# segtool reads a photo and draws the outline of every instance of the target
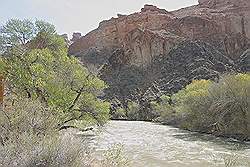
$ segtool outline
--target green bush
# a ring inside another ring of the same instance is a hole
[[[211,129],[217,131],[218,133],[222,133],[227,135],[236,135],[240,137],[250,139],[250,81],[250,73],[246,74],[231,75],[223,77],[218,83],[214,83],[209,89],[209,97],[213,100],[212,104],[208,110],[212,115],[213,125],[216,125],[215,129]]]
[[[211,123],[209,122],[204,122],[201,120],[207,120],[208,115],[207,110],[211,104],[211,100],[208,95],[209,94],[208,89],[212,82],[208,80],[195,80],[189,85],[184,89],[180,91],[176,94],[173,97],[173,101],[175,101],[175,108],[176,112],[178,115],[182,115],[182,121],[180,126],[185,129],[199,130],[202,131],[206,129],[206,127]]]
[[[140,113],[140,106],[135,102],[129,102],[128,104],[128,108],[127,115],[129,120],[138,120],[142,119]]]
[[[243,140],[250,138],[250,80],[250,74],[233,74],[222,77],[219,82],[205,81],[207,80],[194,81],[184,89],[178,92],[173,98],[176,103],[175,105],[175,109],[177,113],[184,113],[186,118],[182,120],[181,126],[187,129],[201,131],[225,136],[236,137]]]
[[[173,118],[175,114],[175,111],[173,107],[170,103],[171,99],[171,97],[164,95],[160,97],[160,101],[158,102],[155,101],[151,102],[152,110],[156,112],[161,116],[159,117],[154,121],[165,123],[163,122],[167,122],[168,120]]]
[[[113,119],[124,119],[136,121],[151,121],[155,118],[157,117],[158,113],[156,110],[152,109],[152,104],[147,102],[142,104],[141,105],[136,102],[132,101],[131,101],[127,103],[127,108],[119,106],[114,110],[111,113]]]

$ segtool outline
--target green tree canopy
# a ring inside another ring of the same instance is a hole
[[[24,47],[29,45],[26,44],[36,37],[38,33],[45,33],[48,35],[52,35],[56,34],[56,32],[55,27],[51,24],[44,21],[36,20],[38,21],[33,22],[29,20],[10,19],[6,24],[0,28],[0,48],[2,52],[2,53],[7,51],[13,48],[14,47],[20,46]]]
[[[81,120],[87,122],[103,124],[108,118],[109,104],[97,98],[106,87],[105,83],[96,76],[91,75],[86,68],[84,68],[76,58],[68,56],[66,44],[63,38],[57,34],[55,32],[54,26],[48,23],[40,21],[33,22],[26,20],[9,20],[5,26],[1,27],[0,36],[4,38],[5,41],[8,41],[10,49],[2,50],[3,55],[7,55],[0,59],[5,66],[4,70],[6,75],[7,80],[10,84],[11,92],[19,96],[36,100],[38,99],[50,108],[52,108],[60,113],[61,117],[61,127],[66,123],[70,123]],[[6,43],[1,43],[2,48],[4,48]]]

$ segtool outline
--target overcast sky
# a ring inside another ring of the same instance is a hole
[[[56,27],[59,33],[66,33],[70,34],[73,32],[81,32],[84,34],[98,27],[99,22],[117,15],[117,13],[123,14],[127,14],[139,11],[144,4],[152,4],[165,9],[169,10],[173,10],[192,5],[197,4],[197,0],[0,0],[0,25],[4,24],[8,19],[13,18],[17,18],[24,19],[22,18],[33,19],[41,19],[53,23]]]

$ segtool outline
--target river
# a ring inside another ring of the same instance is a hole
[[[147,122],[112,121],[110,121],[101,131],[99,134],[91,137],[91,143],[97,153],[100,153],[117,144],[122,144],[125,154],[128,158],[132,167],[225,167],[228,162],[229,166],[235,162],[237,163],[232,166],[250,167],[250,143],[241,143],[231,139],[227,139],[212,137],[214,136],[195,133],[168,126]]]

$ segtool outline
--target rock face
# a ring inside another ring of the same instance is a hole
[[[159,75],[158,84],[160,86],[160,90],[164,91],[167,93],[175,93],[191,82],[192,80],[207,79],[218,80],[220,74],[236,70],[234,62],[225,56],[209,44],[203,42],[197,41],[186,41],[181,43],[175,48],[171,50],[168,56],[164,56],[160,59],[157,59],[155,66],[160,67],[159,71],[161,75]]]
[[[226,55],[234,59],[238,58],[249,46],[250,30],[250,0],[199,0],[199,5],[175,11],[169,12],[151,5],[145,5],[140,12],[129,15],[119,15],[115,18],[101,22],[98,28],[77,40],[70,46],[69,53],[81,57],[84,62],[84,57],[89,55],[91,49],[91,54],[93,54],[93,49],[96,53],[100,53],[104,50],[106,51],[102,53],[110,57],[115,48],[122,48],[125,50],[129,50],[130,63],[139,66],[146,66],[151,63],[152,59],[162,54],[166,55],[172,47],[185,40],[201,40],[209,43]]]
[[[197,5],[170,12],[152,5],[145,5],[140,12],[134,13],[130,15],[124,15],[118,14],[118,17],[103,21],[99,25],[99,27],[86,35],[79,38],[69,47],[69,54],[79,57],[85,65],[99,69],[101,66],[100,76],[111,86],[106,91],[106,95],[111,98],[120,100],[126,107],[127,99],[135,100],[142,97],[135,97],[135,95],[145,96],[145,94],[157,94],[161,92],[169,94],[173,93],[185,86],[194,79],[212,79],[216,80],[220,74],[230,71],[240,71],[245,72],[249,71],[249,55],[250,41],[250,0],[199,0],[199,4]]]
[[[239,60],[238,61],[238,69],[242,72],[249,72],[250,70],[250,49],[249,49],[246,51],[241,55]]]
[[[156,97],[164,93],[167,94],[172,94],[183,88],[193,80],[198,79],[206,79],[219,80],[219,74],[225,73],[231,71],[236,71],[237,67],[233,61],[224,55],[211,45],[200,41],[184,41],[179,44],[168,53],[168,55],[162,55],[153,60],[149,67],[147,69],[143,69],[133,65],[133,66],[122,62],[127,62],[125,54],[123,50],[117,50],[110,58],[107,64],[101,69],[101,77],[111,86],[106,91],[106,93],[109,98],[122,97],[134,100],[132,95],[138,94],[138,88],[139,92],[143,96],[147,94],[151,96],[149,91],[155,95],[152,96]],[[241,68],[246,70],[247,66],[245,53],[239,63]]]
[[[82,35],[80,34],[82,33],[76,32],[74,33],[73,33],[72,37],[71,42],[75,42],[80,39]]]
[[[215,8],[224,7],[228,5],[233,5],[239,7],[243,7],[249,5],[249,2],[245,0],[199,0],[199,4],[205,6],[212,8]]]

